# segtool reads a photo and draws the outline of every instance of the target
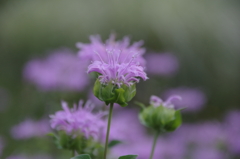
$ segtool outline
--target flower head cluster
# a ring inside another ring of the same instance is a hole
[[[89,65],[87,73],[94,72],[99,72],[99,79],[102,84],[113,83],[119,87],[123,84],[126,84],[128,87],[134,83],[139,82],[139,77],[146,81],[147,77],[143,66],[144,64],[144,59],[140,56],[144,53],[144,49],[140,48],[142,42],[135,43],[131,46],[129,46],[129,38],[127,37],[122,40],[124,41],[116,41],[113,34],[108,41],[107,39],[106,45],[102,43],[102,42],[99,36],[92,36],[91,38],[92,44],[86,44],[78,43],[77,45],[81,50],[79,53],[81,58],[85,57],[94,62]]]
[[[92,137],[96,139],[98,139],[103,135],[102,132],[105,126],[105,121],[101,118],[107,113],[103,112],[99,112],[98,114],[93,114],[92,111],[94,107],[93,106],[89,101],[86,103],[84,107],[83,106],[83,101],[80,101],[78,105],[74,104],[74,106],[71,110],[68,106],[66,102],[62,102],[62,106],[63,110],[61,111],[56,112],[54,115],[50,115],[51,120],[50,121],[51,126],[53,129],[65,131],[67,134],[72,135],[76,135],[80,134],[85,136],[87,138]]]
[[[90,36],[90,39],[91,43],[89,44],[79,43],[78,42],[76,46],[80,49],[79,54],[80,58],[82,58],[91,61],[99,61],[103,60],[104,62],[108,62],[108,52],[105,51],[108,50],[121,50],[121,54],[118,59],[120,63],[124,63],[127,57],[130,57],[137,54],[138,56],[134,57],[136,58],[135,60],[139,62],[140,65],[145,66],[145,61],[143,57],[141,56],[145,53],[145,49],[141,47],[143,45],[143,41],[136,42],[131,45],[130,44],[130,39],[129,37],[125,37],[121,40],[117,41],[115,40],[116,38],[115,34],[111,34],[108,40],[104,43],[99,35],[94,35]]]

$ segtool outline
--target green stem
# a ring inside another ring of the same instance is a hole
[[[106,159],[107,155],[108,143],[109,136],[111,123],[112,114],[113,108],[113,104],[115,103],[111,103],[110,106],[108,118],[107,132],[106,137],[105,146],[104,155],[104,159]]]
[[[157,131],[154,136],[154,139],[151,152],[150,159],[152,159],[154,155],[154,151],[156,146],[156,144],[159,134],[159,132]]]
[[[72,157],[76,156],[75,155],[75,150],[72,150]]]

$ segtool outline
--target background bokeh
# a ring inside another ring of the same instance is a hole
[[[114,0],[110,1],[78,0],[67,1],[63,0],[44,0],[40,1],[22,0],[1,0],[0,5],[0,133],[0,153],[3,159],[11,155],[36,155],[63,156],[69,153],[55,148],[51,138],[46,137],[25,139],[20,140],[13,137],[11,132],[13,127],[24,121],[32,122],[49,120],[48,116],[61,108],[60,101],[65,100],[71,103],[76,102],[80,99],[87,100],[94,79],[89,79],[89,85],[79,91],[73,90],[54,90],[50,91],[42,90],[24,78],[24,69],[28,61],[37,58],[46,58],[54,50],[62,48],[70,48],[76,55],[78,50],[75,46],[77,42],[89,43],[89,35],[100,34],[103,40],[107,39],[111,33],[115,33],[118,40],[127,35],[134,41],[143,40],[146,49],[147,69],[150,79],[145,82],[141,82],[137,87],[137,95],[133,100],[148,104],[151,94],[165,98],[173,92],[182,93],[194,104],[188,106],[197,107],[185,111],[183,118],[184,122],[191,125],[213,121],[216,125],[225,121],[226,116],[229,112],[238,111],[240,104],[240,3],[236,0],[222,0],[218,1],[206,0],[193,1],[189,0],[156,1],[152,0]],[[154,72],[154,64],[163,71]],[[238,156],[238,153],[229,155],[233,158]],[[133,102],[130,107],[136,108]],[[240,127],[239,123],[236,123],[235,127]],[[159,57],[159,62],[153,61]],[[169,65],[169,71],[164,67]],[[188,102],[183,102],[181,106]],[[240,119],[239,115],[235,119]]]

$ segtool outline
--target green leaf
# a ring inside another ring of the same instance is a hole
[[[147,107],[142,103],[137,101],[136,101],[133,103],[139,106],[143,109]]]
[[[99,80],[97,79],[94,85],[93,92],[96,97],[100,100],[102,100],[101,95],[101,84]]]
[[[124,156],[120,156],[119,159],[136,159],[137,157],[137,155],[128,155]]]
[[[173,131],[177,129],[182,123],[181,113],[179,109],[178,111],[175,112],[175,119],[171,122],[166,125],[165,128],[166,131]]]
[[[110,143],[108,145],[109,148],[113,147],[123,142],[120,141],[118,140],[114,140],[110,141]]]
[[[67,134],[64,132],[60,132],[59,135],[59,147],[61,147],[65,149],[68,149],[69,138]]]
[[[79,155],[72,158],[70,159],[91,159],[91,157],[87,154],[81,154],[83,155]]]
[[[127,106],[127,104],[124,96],[125,90],[122,88],[118,88],[120,89],[115,89],[115,90],[117,97],[115,101],[117,103],[123,107]]]

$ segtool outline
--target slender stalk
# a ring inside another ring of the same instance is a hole
[[[72,157],[76,156],[75,155],[75,150],[72,150]]]
[[[152,159],[154,155],[154,152],[156,145],[157,140],[159,135],[159,131],[155,131],[157,132],[155,133],[152,147],[151,154],[149,159]]]
[[[104,155],[104,159],[106,159],[107,155],[108,143],[109,136],[111,123],[112,115],[113,107],[113,103],[111,103],[110,106],[108,118],[107,132],[106,137],[105,146]]]

